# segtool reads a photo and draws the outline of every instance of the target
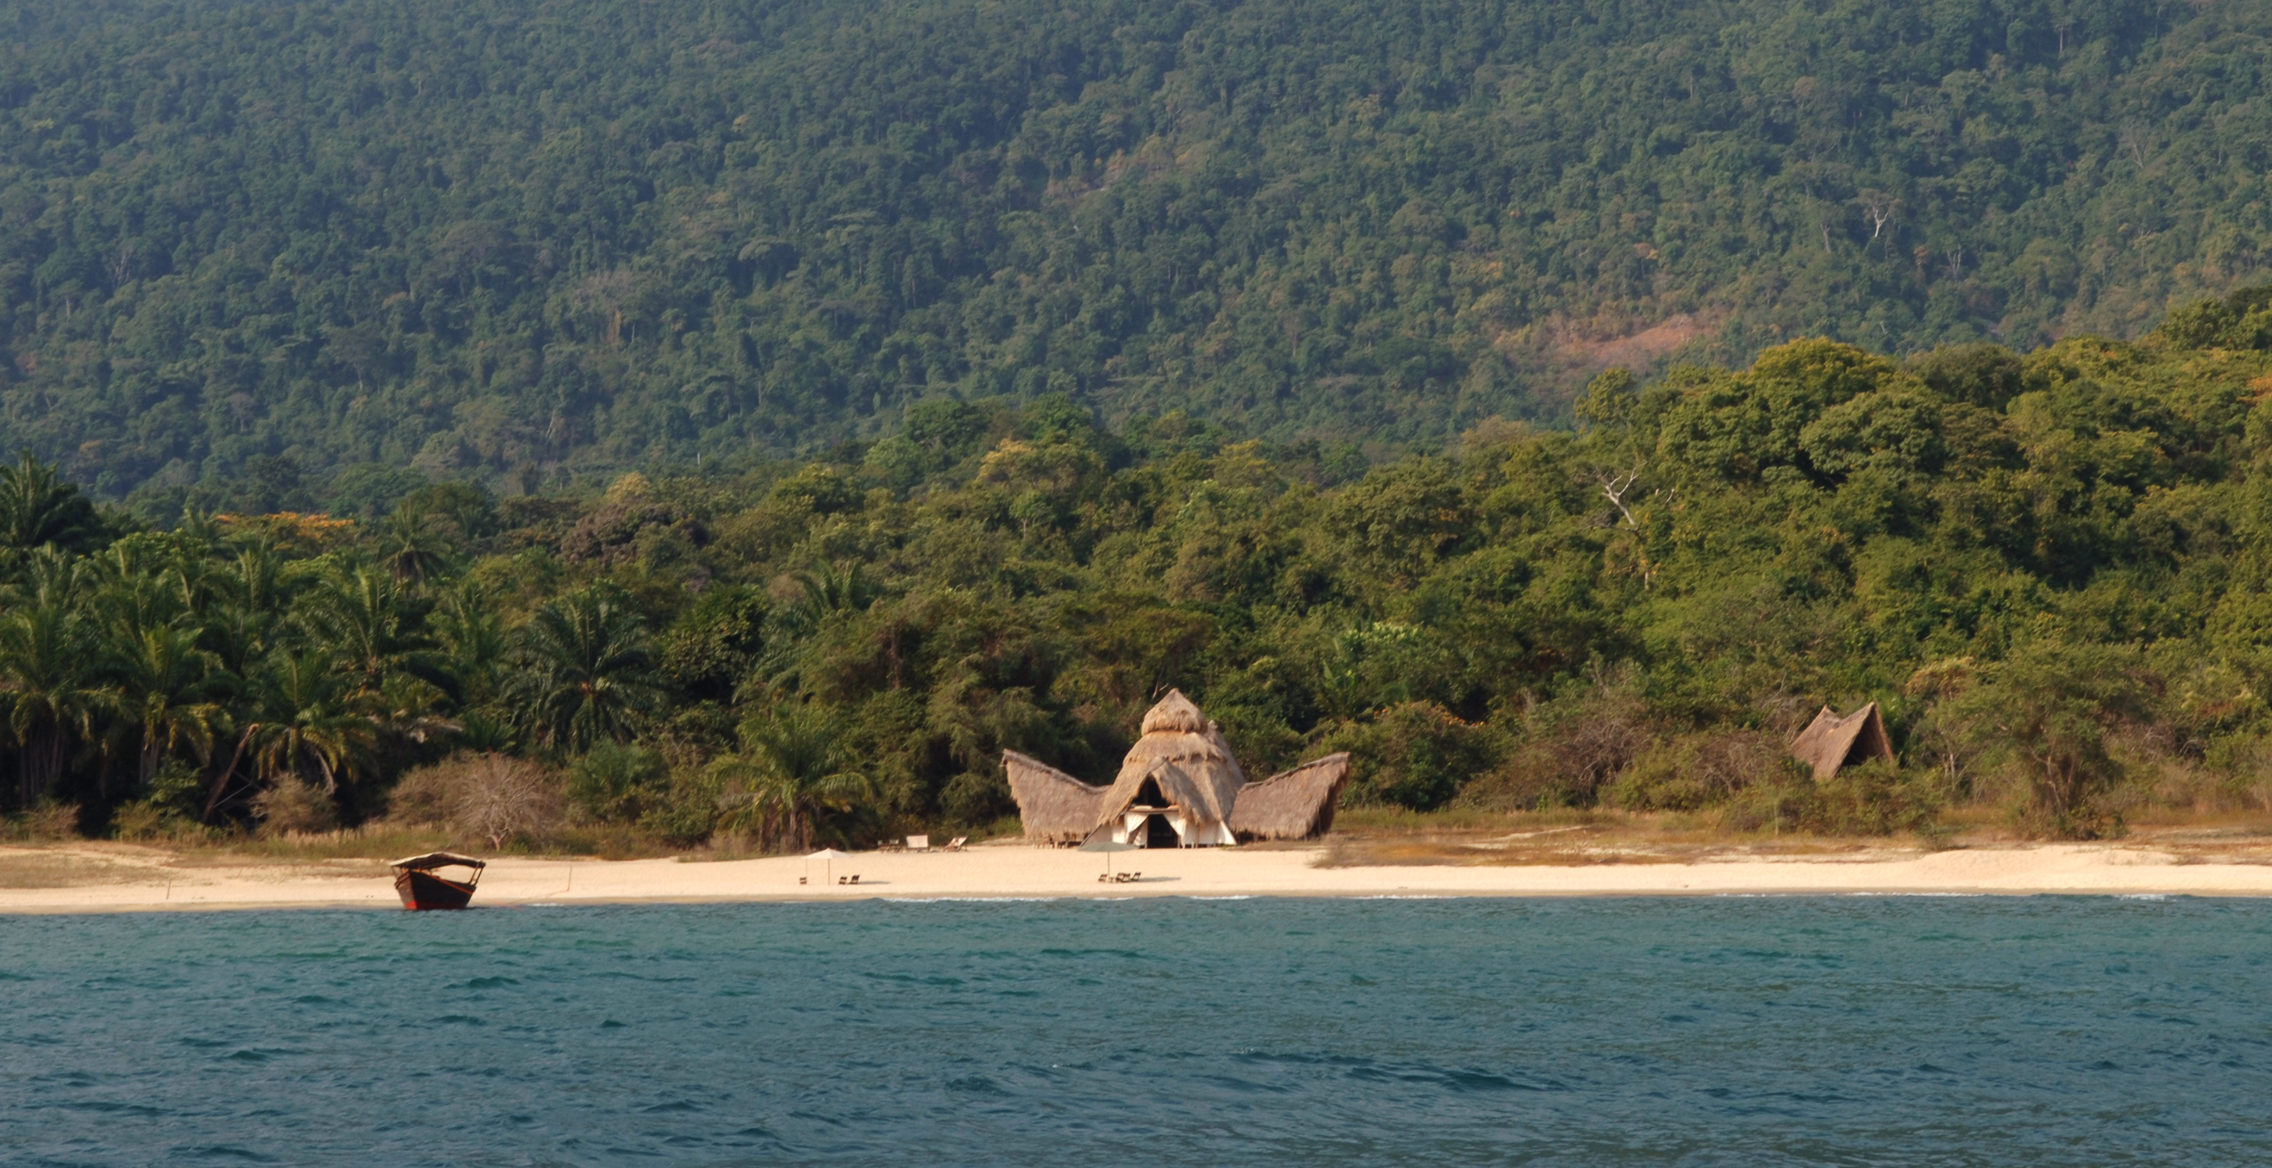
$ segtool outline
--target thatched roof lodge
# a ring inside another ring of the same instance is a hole
[[[1335,798],[1348,777],[1348,754],[1338,752],[1258,783],[1248,784],[1218,727],[1179,691],[1171,691],[1142,719],[1142,733],[1110,785],[1094,787],[1028,756],[1006,751],[1005,768],[1029,840],[1067,846],[1101,838],[1146,847],[1218,846],[1256,840],[1312,838],[1330,829]]]
[[[1826,705],[1792,743],[1791,750],[1794,756],[1811,767],[1817,780],[1829,779],[1844,767],[1877,759],[1894,760],[1895,756],[1877,703],[1872,701],[1842,718]]]

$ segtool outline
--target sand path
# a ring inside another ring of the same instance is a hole
[[[864,853],[830,865],[780,858],[720,862],[499,859],[485,872],[475,904],[485,906],[573,903],[961,897],[1306,896],[1490,896],[1910,893],[2272,895],[2272,866],[2195,861],[2137,846],[2076,844],[1785,858],[1733,857],[1685,864],[1317,867],[1320,851],[1236,849],[1125,853],[1111,857],[1115,868],[1140,870],[1139,883],[1098,883],[1104,856],[1011,844],[980,847],[959,853]],[[398,902],[384,867],[368,860],[233,866],[198,857],[184,864],[155,849],[86,846],[0,849],[0,885],[42,882],[7,877],[39,865],[49,887],[0,887],[0,912],[153,911],[290,906],[394,907]],[[855,873],[859,885],[838,885],[830,878]]]

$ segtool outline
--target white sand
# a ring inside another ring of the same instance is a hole
[[[1512,896],[1812,893],[2113,894],[2272,895],[2272,866],[2191,861],[2139,846],[2075,844],[1797,858],[1736,857],[1677,864],[1608,864],[1584,866],[1404,866],[1319,868],[1320,851],[1232,849],[1120,853],[1111,857],[1114,868],[1140,870],[1140,883],[1098,883],[1105,856],[1005,843],[957,853],[868,853],[833,862],[827,876],[860,875],[857,887],[825,880],[822,863],[780,858],[722,862],[499,859],[485,872],[474,904],[491,907],[556,903],[831,899],[1191,896]],[[0,888],[0,912],[76,912],[310,906],[399,906],[389,875],[373,861],[253,866],[171,866],[165,851],[82,844],[55,848],[0,848],[0,878],[15,864],[65,865],[91,882],[48,888]]]

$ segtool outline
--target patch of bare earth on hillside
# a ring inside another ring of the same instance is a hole
[[[1557,319],[1546,326],[1550,354],[1561,364],[1588,371],[1619,367],[1643,370],[1694,342],[1716,333],[1725,322],[1725,313],[1680,313],[1638,329],[1622,332],[1599,323]]]

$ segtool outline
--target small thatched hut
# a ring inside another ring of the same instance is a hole
[[[1094,787],[1020,753],[1005,752],[1005,768],[1029,840],[1066,845],[1102,838],[1149,847],[1219,846],[1246,840],[1310,838],[1330,829],[1334,799],[1347,778],[1348,755],[1336,753],[1256,784],[1248,784],[1216,725],[1179,691],[1172,691],[1143,717],[1141,737],[1129,752],[1112,784]]]
[[[1874,759],[1894,760],[1895,756],[1878,705],[1873,701],[1842,717],[1826,706],[1792,743],[1791,750],[1794,756],[1811,767],[1817,780],[1829,779],[1845,766],[1856,765]]]

